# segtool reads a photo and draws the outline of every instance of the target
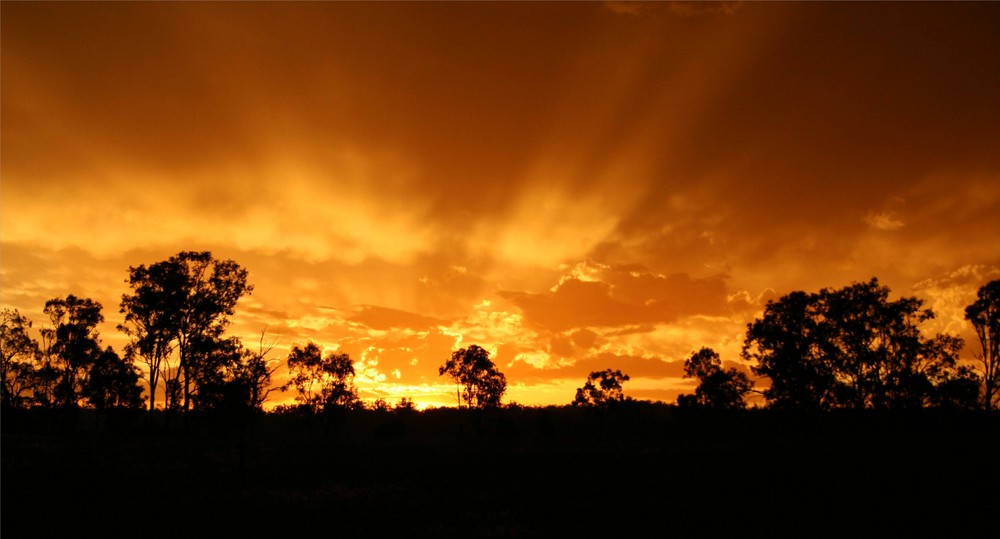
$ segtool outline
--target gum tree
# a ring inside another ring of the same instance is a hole
[[[873,278],[869,282],[856,283],[840,289],[824,289],[817,293],[794,292],[766,304],[763,317],[749,324],[743,349],[743,358],[752,362],[751,371],[770,380],[770,386],[762,392],[772,407],[829,409],[834,408],[915,408],[931,406],[971,406],[968,388],[978,383],[973,372],[957,364],[957,355],[963,343],[960,338],[941,334],[925,337],[919,326],[936,315],[917,298],[907,297],[889,300],[889,289]]]
[[[993,280],[983,285],[977,292],[977,300],[965,309],[965,318],[971,322],[976,332],[982,351],[976,354],[976,358],[981,364],[980,374],[983,381],[983,395],[982,399],[983,407],[989,410],[996,409],[1000,403],[1000,280]]]
[[[287,364],[291,378],[288,385],[294,386],[298,394],[296,399],[302,407],[312,412],[329,411],[356,408],[360,403],[354,383],[355,371],[353,363],[347,353],[329,353],[324,356],[318,345],[311,342],[304,347],[294,346],[287,358]]]
[[[457,384],[459,395],[459,407],[463,401],[471,408],[488,408],[500,406],[501,399],[506,390],[507,384],[506,379],[489,357],[489,352],[477,345],[473,344],[466,348],[456,350],[445,364],[439,367],[439,375],[448,375]]]
[[[25,406],[32,396],[39,345],[28,333],[32,325],[31,321],[14,309],[3,309],[0,313],[0,375],[2,375],[2,386],[0,386],[0,405],[4,408],[20,408]]]
[[[593,408],[607,408],[622,403],[627,400],[623,392],[623,383],[630,379],[629,375],[623,373],[619,370],[605,369],[605,370],[591,372],[583,387],[578,388],[573,402],[573,406]]]
[[[101,304],[91,299],[69,295],[64,298],[55,298],[46,302],[44,312],[48,317],[53,327],[42,329],[43,337],[49,342],[48,353],[54,371],[55,383],[53,396],[55,405],[69,408],[78,407],[88,372],[101,354],[97,327],[104,319]]]
[[[223,334],[239,300],[252,292],[253,286],[247,283],[248,272],[233,260],[216,260],[210,252],[183,251],[165,261],[129,268],[128,284],[132,292],[122,296],[121,311],[125,316],[125,323],[119,328],[131,338],[131,351],[143,359],[148,368],[147,378],[150,395],[150,410],[154,409],[155,394],[162,376],[165,385],[167,407],[188,410],[198,387],[197,373],[206,371],[204,363],[220,357],[219,350],[212,350],[211,344],[225,345]]]
[[[684,366],[685,378],[695,378],[700,382],[693,395],[682,395],[678,397],[678,405],[716,409],[746,409],[745,396],[752,390],[752,382],[743,372],[739,372],[735,368],[723,369],[719,354],[710,348],[703,347],[686,360]]]

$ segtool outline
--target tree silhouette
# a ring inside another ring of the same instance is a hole
[[[407,397],[402,397],[396,404],[394,408],[397,411],[407,413],[413,412],[416,410],[416,406],[414,402],[411,398]]]
[[[192,358],[197,359],[190,362],[187,376],[190,378],[192,389],[190,395],[193,410],[201,410],[239,408],[246,400],[243,395],[244,391],[235,375],[243,357],[243,348],[239,340],[235,338],[223,339],[213,335],[193,339],[189,344]]]
[[[48,352],[55,371],[54,404],[63,407],[73,408],[78,406],[89,369],[98,359],[101,353],[96,326],[104,320],[100,303],[88,298],[80,298],[69,294],[66,298],[55,298],[45,302],[44,313],[48,316],[53,327],[44,329],[42,333],[50,344]]]
[[[766,305],[763,317],[749,324],[742,355],[747,360],[756,362],[751,368],[753,373],[770,378],[771,386],[763,392],[770,406],[800,408],[911,408],[944,404],[968,406],[965,389],[977,381],[969,369],[957,365],[957,354],[962,345],[961,338],[939,334],[931,338],[922,337],[918,324],[935,317],[931,310],[922,308],[922,301],[911,296],[892,301],[888,300],[889,289],[873,278],[869,282],[853,284],[841,289],[824,289],[817,293],[794,292]]]
[[[289,384],[294,386],[298,393],[296,399],[304,407],[313,412],[355,408],[361,404],[353,381],[355,374],[353,363],[347,354],[329,353],[324,357],[317,344],[310,342],[303,348],[294,346],[287,358],[287,364],[291,377]]]
[[[470,408],[487,408],[500,406],[501,399],[506,390],[507,384],[505,376],[499,371],[493,361],[489,359],[489,352],[477,345],[473,345],[453,352],[451,357],[443,366],[439,367],[439,375],[448,374],[459,387],[460,392],[459,407],[463,400]]]
[[[965,309],[965,318],[971,322],[975,329],[981,348],[981,352],[975,356],[982,365],[983,394],[982,403],[987,410],[996,409],[1000,403],[1000,280],[993,280],[980,287],[977,293],[977,300]]]
[[[258,351],[253,351],[245,348],[237,338],[219,339],[203,339],[195,345],[197,361],[191,371],[193,384],[197,389],[192,395],[193,408],[199,410],[261,410],[264,401],[274,388],[270,387],[271,377],[278,367],[269,365],[265,357],[274,345],[264,345],[262,332]]]
[[[0,405],[4,408],[24,408],[32,397],[36,375],[35,371],[39,353],[38,343],[28,335],[28,331],[32,325],[31,321],[14,309],[3,309],[0,313],[0,374],[2,378]]]
[[[248,271],[231,260],[215,260],[209,252],[182,251],[169,259],[149,266],[130,267],[128,284],[134,292],[122,296],[121,311],[126,317],[121,329],[132,338],[131,348],[147,363],[151,411],[154,406],[155,394],[160,376],[164,377],[168,407],[189,408],[193,394],[198,391],[198,374],[206,370],[199,362],[218,357],[212,347],[225,341],[222,336],[240,298],[252,292],[253,286],[247,283]],[[178,357],[176,367],[169,364],[169,358],[176,347]]]
[[[275,341],[265,344],[264,340],[266,329],[261,334],[257,351],[244,349],[242,360],[233,373],[234,378],[245,390],[247,406],[255,410],[261,410],[265,401],[271,392],[279,388],[271,386],[272,376],[280,366],[280,362],[273,365],[265,358],[275,346]]]
[[[65,298],[57,298],[47,301],[44,309],[53,327],[41,330],[45,345],[43,366],[35,371],[35,402],[44,406],[53,405],[74,409],[84,402],[98,409],[113,408],[134,408],[142,406],[142,389],[138,385],[139,375],[129,355],[122,359],[110,346],[102,350],[96,326],[104,320],[101,304],[91,299],[69,295]]]
[[[749,393],[752,387],[752,383],[744,373],[738,371],[734,368],[723,370],[719,354],[710,348],[703,347],[684,362],[685,378],[695,378],[699,380],[699,384],[693,395],[679,395],[678,404],[687,407],[701,407],[713,409],[746,409],[745,395]]]
[[[619,370],[606,369],[602,371],[595,371],[590,373],[583,387],[577,389],[572,405],[577,406],[596,408],[607,408],[626,401],[623,391],[622,384],[631,378]]]
[[[126,350],[127,355],[137,355],[146,363],[150,412],[155,408],[155,397],[160,378],[164,373],[165,364],[173,350],[181,307],[186,298],[184,274],[177,260],[171,259],[148,266],[130,267],[127,283],[132,290],[132,294],[123,294],[119,312],[125,314],[125,322],[117,328],[132,339]]]
[[[138,370],[134,365],[131,357],[121,358],[111,347],[107,347],[95,360],[91,365],[85,382],[82,387],[82,395],[91,406],[100,410],[112,408],[124,408],[131,409],[142,408],[144,400],[142,393],[142,388],[139,384],[140,376]]]
[[[753,372],[770,378],[770,386],[763,393],[770,406],[781,408],[830,408],[835,404],[832,392],[836,379],[833,366],[821,352],[816,344],[819,323],[815,296],[801,291],[795,291],[767,304],[762,318],[749,324],[742,354],[745,359],[756,361]]]

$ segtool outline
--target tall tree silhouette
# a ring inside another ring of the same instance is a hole
[[[96,326],[104,320],[101,304],[89,298],[80,298],[69,294],[66,298],[55,298],[45,302],[44,313],[49,317],[52,327],[43,329],[42,333],[50,344],[49,352],[55,372],[54,404],[64,407],[78,407],[88,370],[101,354]]]
[[[454,351],[449,359],[439,369],[439,375],[449,375],[456,383],[461,391],[459,402],[460,407],[463,400],[470,408],[479,408],[498,407],[506,390],[507,384],[506,379],[489,357],[489,352],[477,345],[473,344],[468,347]]]
[[[15,309],[3,309],[0,313],[0,374],[2,378],[0,405],[4,408],[20,408],[25,406],[32,397],[35,377],[36,364],[39,353],[38,343],[30,337],[28,332],[32,325],[31,321],[22,315]]]
[[[981,286],[977,292],[977,300],[965,309],[965,318],[971,322],[974,327],[982,350],[976,356],[982,366],[981,372],[983,383],[983,407],[989,410],[997,408],[1000,403],[1000,280],[993,280]]]
[[[713,409],[742,409],[746,408],[745,396],[749,393],[752,387],[752,383],[744,373],[738,371],[734,368],[723,369],[719,354],[710,348],[703,347],[686,360],[684,366],[685,378],[695,378],[700,381],[693,395],[679,395],[678,400],[679,405],[691,407],[701,407]]]
[[[619,370],[606,369],[602,371],[594,371],[590,373],[583,387],[577,389],[572,405],[594,408],[604,408],[611,407],[626,401],[623,391],[623,383],[630,379],[629,375],[623,373]]]
[[[252,292],[253,286],[247,283],[248,272],[233,260],[215,260],[209,252],[183,251],[167,260],[147,266],[130,267],[128,283],[133,292],[122,296],[121,311],[126,315],[122,330],[132,338],[131,348],[147,363],[151,411],[160,376],[164,377],[168,404],[172,402],[184,410],[190,407],[192,395],[197,389],[195,372],[202,368],[197,364],[214,356],[208,345],[219,343],[240,298]],[[176,367],[168,362],[175,348],[177,352]]]
[[[131,339],[125,353],[137,355],[146,363],[150,410],[155,409],[155,398],[160,378],[164,373],[164,367],[174,348],[181,306],[187,298],[185,275],[176,257],[147,266],[130,267],[127,282],[132,292],[122,296],[120,310],[125,316],[125,323],[117,327]]]
[[[960,338],[941,334],[925,339],[918,326],[935,316],[931,309],[923,309],[921,300],[909,296],[890,302],[888,289],[874,278],[867,282],[856,283],[840,289],[825,289],[813,294],[796,291],[766,305],[763,317],[749,324],[743,349],[743,358],[756,363],[751,368],[753,373],[770,378],[771,386],[763,392],[771,406],[802,408],[910,408],[944,404],[968,406],[965,388],[978,383],[970,370],[957,365],[957,352],[963,346]]]

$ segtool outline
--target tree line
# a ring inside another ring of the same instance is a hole
[[[173,411],[236,409],[261,411],[271,391],[295,388],[296,405],[276,407],[276,412],[301,411],[310,413],[364,408],[354,384],[354,363],[346,353],[324,352],[314,343],[293,347],[284,361],[290,374],[286,385],[272,387],[272,376],[282,362],[266,359],[273,346],[263,335],[254,350],[225,333],[239,299],[253,292],[247,270],[232,260],[216,260],[210,252],[183,251],[165,261],[130,268],[119,310],[125,321],[116,328],[130,339],[122,354],[103,346],[96,327],[104,321],[101,303],[72,295],[47,301],[44,308],[50,326],[40,330],[40,342],[29,334],[33,323],[14,309],[0,310],[0,404],[4,408],[157,408],[156,395],[163,393],[163,408]],[[717,351],[703,347],[684,361],[684,376],[699,382],[693,394],[680,394],[676,404],[684,408],[743,409],[753,395],[761,396],[769,409],[905,409],[939,407],[997,410],[1000,399],[1000,279],[984,283],[964,312],[980,343],[972,364],[963,364],[957,357],[964,344],[960,337],[942,334],[925,337],[919,326],[936,315],[915,296],[889,300],[889,289],[876,279],[812,293],[794,291],[766,304],[762,317],[748,324],[741,354],[755,380],[737,368],[725,368]],[[500,408],[508,383],[483,347],[472,345],[454,352],[438,370],[455,382],[458,407]],[[619,370],[592,371],[570,404],[588,408],[609,408],[629,402],[622,389],[629,376]],[[413,401],[405,398],[396,406],[412,410]],[[371,407],[387,410],[388,403],[378,399]]]
[[[905,409],[937,407],[996,409],[1000,334],[1000,279],[985,284],[977,291],[977,300],[965,309],[965,318],[973,325],[980,341],[981,353],[975,353],[976,365],[961,364],[957,355],[965,344],[960,337],[942,334],[927,337],[920,331],[920,324],[935,317],[934,311],[924,308],[922,300],[911,296],[889,301],[889,289],[874,278],[867,282],[857,283],[838,289],[827,288],[815,293],[796,291],[767,303],[762,317],[748,324],[740,357],[750,363],[750,371],[767,382],[767,387],[758,391],[746,375],[733,369],[723,370],[717,354],[706,347],[685,361],[685,374],[701,381],[694,395],[683,395],[678,403],[721,408],[744,407],[746,395],[759,391],[769,407],[789,409]]]

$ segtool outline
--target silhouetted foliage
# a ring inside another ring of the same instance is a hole
[[[268,364],[266,356],[274,345],[264,345],[262,332],[259,348],[256,352],[245,348],[237,338],[220,339],[216,338],[204,338],[192,343],[193,357],[197,358],[191,371],[193,386],[198,389],[191,396],[195,409],[204,410],[222,409],[231,410],[261,410],[264,401],[270,392],[276,388],[270,387],[271,377],[277,367]]]
[[[121,358],[111,347],[107,347],[96,359],[92,364],[82,388],[82,395],[91,406],[100,410],[114,408],[138,409],[142,407],[144,403],[139,371],[134,365],[131,357]]]
[[[461,388],[459,406],[463,400],[470,408],[488,408],[500,406],[502,397],[506,390],[507,384],[505,376],[497,368],[493,361],[489,359],[489,352],[475,344],[468,347],[454,351],[451,357],[443,366],[439,367],[439,375],[448,374]]]
[[[353,383],[355,372],[353,363],[348,355],[343,353],[329,353],[324,357],[317,344],[310,342],[304,348],[294,346],[287,358],[287,364],[291,377],[289,384],[294,386],[298,394],[296,400],[305,408],[313,412],[358,408],[362,406]]]
[[[703,347],[686,360],[684,365],[685,377],[698,379],[699,383],[693,395],[687,394],[679,396],[677,400],[678,404],[685,407],[700,407],[714,409],[742,409],[746,408],[745,396],[751,391],[753,384],[745,374],[733,368],[723,370],[719,354],[712,349]]]
[[[383,398],[377,398],[369,404],[365,406],[365,408],[376,412],[382,413],[386,413],[390,412],[392,408],[388,402]]]
[[[271,386],[272,376],[281,364],[276,361],[273,365],[265,358],[274,347],[274,340],[268,344],[264,343],[265,331],[261,332],[257,352],[244,348],[242,360],[233,373],[234,379],[240,381],[246,391],[247,406],[256,410],[262,410],[263,404],[271,392],[280,388]]]
[[[151,411],[155,408],[156,392],[168,360],[174,348],[181,305],[186,299],[184,274],[175,259],[162,262],[129,268],[128,284],[133,293],[123,295],[119,311],[125,315],[125,322],[117,328],[132,339],[125,353],[139,356],[147,365],[147,380],[149,388],[149,406]]]
[[[982,399],[983,407],[987,409],[996,409],[1000,403],[1000,280],[993,280],[981,286],[977,292],[977,300],[965,309],[965,318],[971,322],[975,329],[982,351],[975,355],[981,366],[981,377],[983,381],[983,394]]]
[[[80,298],[69,294],[66,298],[55,298],[46,302],[44,312],[48,316],[53,327],[41,330],[45,340],[50,344],[46,350],[50,365],[54,368],[55,381],[52,404],[63,407],[73,408],[79,405],[88,372],[101,354],[96,326],[104,320],[100,303],[88,298]]]
[[[126,315],[121,330],[132,338],[131,347],[149,366],[150,409],[153,409],[159,378],[164,377],[167,407],[187,410],[206,370],[213,371],[213,366],[198,365],[201,361],[219,360],[217,347],[226,340],[221,337],[240,298],[252,292],[253,286],[247,283],[248,272],[232,260],[215,260],[209,252],[183,251],[167,260],[147,266],[130,267],[128,283],[134,292],[123,295],[120,311]],[[176,366],[170,365],[169,360],[175,347],[178,355]]]
[[[573,404],[575,406],[598,408],[605,408],[617,405],[626,401],[622,385],[631,378],[619,370],[608,369],[601,371],[595,371],[590,373],[583,387],[577,389]]]
[[[142,406],[142,389],[139,385],[139,373],[129,355],[122,359],[110,346],[102,350],[96,326],[104,321],[101,304],[93,300],[70,295],[65,298],[57,298],[47,301],[44,309],[53,327],[41,329],[44,345],[39,354],[41,358],[40,366],[32,371],[33,403],[42,406],[58,406],[71,409],[86,404],[99,409],[116,408],[134,408]]]
[[[32,400],[36,380],[36,364],[40,353],[38,344],[28,333],[33,323],[14,309],[3,309],[0,313],[0,369],[2,376],[2,386],[0,386],[0,405],[4,408],[23,408]]]
[[[193,388],[190,394],[193,410],[205,410],[242,407],[246,401],[246,389],[236,377],[235,373],[242,360],[243,352],[242,346],[238,339],[234,338],[221,339],[213,336],[199,338],[190,342],[191,358],[188,374]]]
[[[412,412],[416,411],[416,406],[414,402],[411,398],[406,397],[402,397],[395,406],[394,410],[401,412]]]
[[[888,300],[889,289],[874,279],[865,283],[856,283],[841,289],[824,289],[817,293],[793,292],[767,304],[763,317],[749,324],[743,349],[744,359],[756,362],[751,368],[755,374],[768,377],[771,385],[763,393],[771,406],[785,408],[913,408],[943,404],[969,406],[973,403],[962,402],[967,387],[978,382],[973,371],[957,364],[957,354],[963,344],[960,338],[940,334],[928,339],[920,335],[919,324],[934,317],[932,310],[921,309],[922,301],[911,296],[892,301]]]

